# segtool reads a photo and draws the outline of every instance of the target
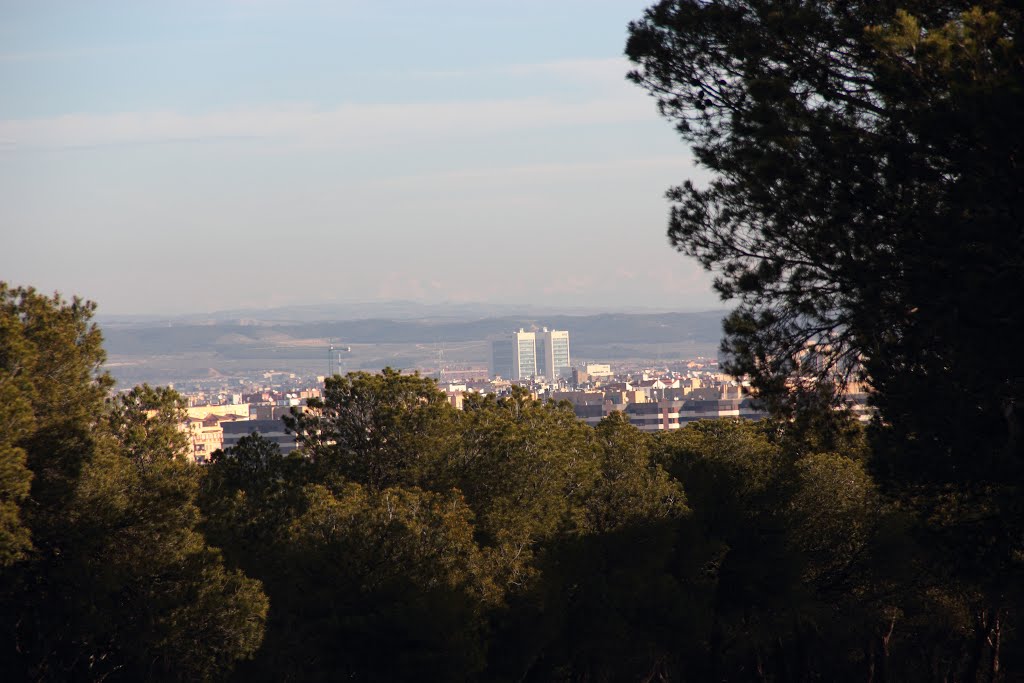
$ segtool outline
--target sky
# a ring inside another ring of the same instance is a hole
[[[641,16],[647,0],[344,0],[100,1],[0,0],[0,280],[96,300],[102,314],[171,314],[323,303],[395,300],[584,306],[628,311],[632,308],[705,309],[721,307],[701,266],[668,246],[666,189],[687,179],[706,181],[687,148],[644,91],[624,79],[630,64],[622,57],[628,22]]]

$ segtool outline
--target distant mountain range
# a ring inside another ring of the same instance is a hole
[[[395,300],[380,302],[314,304],[258,309],[231,309],[208,313],[195,313],[171,315],[159,314],[98,314],[95,320],[104,327],[131,325],[180,324],[207,325],[221,323],[263,324],[268,325],[310,322],[369,320],[429,320],[433,319],[478,320],[483,318],[532,317],[556,315],[590,316],[610,313],[607,307],[593,306],[550,306],[542,304],[492,304],[473,302],[422,303],[413,301]],[[632,308],[629,313],[643,314],[673,312],[668,309],[650,308]]]
[[[475,309],[468,305],[458,313],[451,307],[439,307],[433,316],[422,315],[425,307],[419,304],[404,309],[402,302],[394,302],[385,314],[377,308],[375,317],[331,320],[301,320],[302,316],[323,315],[333,311],[350,309],[307,307],[302,311],[279,309],[262,311],[250,318],[231,312],[222,313],[223,318],[206,318],[200,321],[187,316],[174,319],[100,318],[107,351],[112,354],[135,355],[160,355],[201,351],[216,351],[230,355],[233,348],[241,350],[251,346],[308,344],[330,339],[335,345],[400,343],[429,344],[487,340],[523,328],[528,330],[543,327],[569,330],[573,345],[603,345],[619,343],[639,343],[654,344],[688,341],[696,343],[717,343],[721,337],[721,321],[727,311],[645,313],[603,313],[584,315],[544,313],[542,309],[535,309],[526,314],[493,315],[495,307],[489,307],[491,316],[473,317]],[[414,318],[403,317],[398,313],[418,311],[422,314]]]

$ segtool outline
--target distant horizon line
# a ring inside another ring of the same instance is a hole
[[[427,315],[417,316],[444,315],[444,309],[454,312],[478,309],[485,313],[487,309],[494,309],[494,314],[569,315],[688,313],[719,313],[728,311],[729,307],[724,304],[720,307],[702,306],[685,307],[663,306],[606,306],[587,304],[501,303],[454,301],[426,302],[404,299],[390,299],[377,301],[358,300],[323,303],[299,303],[295,304],[226,308],[208,311],[154,312],[124,312],[106,313],[98,309],[93,319],[97,322],[126,322],[169,321],[185,319],[235,319],[262,314],[283,313],[290,311],[327,314],[332,309],[346,309],[371,310],[375,308],[392,309],[391,311],[382,311],[381,317],[387,318],[389,313],[396,314],[395,309],[402,307],[407,309],[398,316],[407,318],[417,309]]]

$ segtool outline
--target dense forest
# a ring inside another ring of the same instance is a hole
[[[204,468],[181,460],[183,400],[170,389],[142,387],[109,399],[99,331],[90,322],[92,305],[5,286],[0,291],[2,447],[2,652],[0,664],[7,680],[339,680],[991,680],[1021,667],[1009,567],[988,520],[952,489],[939,499],[890,494],[874,481],[866,431],[838,414],[822,429],[820,421],[702,421],[669,433],[643,434],[616,413],[593,429],[579,422],[568,404],[540,403],[521,391],[504,398],[477,396],[455,411],[432,380],[387,370],[331,377],[323,401],[288,421],[303,447],[288,457],[256,435]]]

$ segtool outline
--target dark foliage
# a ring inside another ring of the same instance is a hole
[[[225,676],[238,660],[251,655],[261,642],[267,603],[258,583],[224,567],[219,551],[208,546],[196,529],[200,513],[195,504],[200,471],[178,457],[182,437],[176,425],[182,399],[169,390],[144,387],[107,402],[110,378],[99,370],[104,359],[99,331],[89,322],[95,306],[77,299],[70,302],[0,283],[0,393],[6,399],[2,409],[12,428],[0,437],[0,470],[4,475],[0,501],[5,502],[0,575],[0,665],[4,680],[191,680]]]
[[[1023,444],[1020,440],[1024,327],[1017,301],[1024,292],[1024,173],[1020,164],[1024,134],[1015,117],[1024,104],[1023,14],[1014,2],[777,2],[773,0],[662,0],[631,26],[627,54],[638,67],[629,77],[647,89],[713,177],[706,187],[687,182],[671,191],[671,244],[717,273],[717,291],[740,304],[724,324],[731,370],[750,374],[763,400],[786,422],[788,448],[819,450],[849,442],[850,432],[832,408],[849,379],[865,381],[878,412],[870,446],[857,447],[889,499],[915,519],[904,540],[914,543],[916,580],[896,571],[899,595],[886,636],[863,652],[872,679],[997,680],[1006,670],[1012,615],[1021,608]],[[913,635],[915,654],[900,639],[899,623]],[[952,623],[965,637],[948,638]]]
[[[1024,295],[1022,221],[1024,214],[1024,132],[1014,114],[1024,109],[1024,62],[1021,57],[1022,13],[1010,2],[777,2],[773,0],[663,0],[631,27],[627,53],[638,66],[630,77],[647,89],[714,178],[706,188],[688,182],[668,193],[674,204],[668,233],[674,246],[717,272],[716,289],[740,304],[724,326],[734,371],[752,374],[764,395],[782,409],[805,377],[817,380],[816,391],[830,393],[835,375],[861,374],[874,389],[873,399],[899,447],[901,476],[932,480],[1019,476],[1024,444],[1019,438],[1024,324],[1017,302]]]
[[[965,547],[967,529],[986,530],[974,498],[954,493],[927,508],[885,496],[865,468],[865,440],[856,424],[822,431],[820,422],[702,422],[660,437],[642,433],[616,413],[591,430],[565,404],[541,403],[520,390],[505,398],[471,397],[461,412],[451,410],[432,381],[391,371],[333,378],[323,403],[293,420],[304,447],[287,458],[260,436],[247,437],[204,469],[180,460],[180,398],[169,390],[141,387],[108,401],[98,336],[87,324],[90,308],[9,289],[2,385],[11,397],[4,466],[15,475],[5,490],[2,669],[7,678],[34,680],[564,680],[981,680],[1019,671],[1011,596],[994,603],[993,590],[1007,583],[976,571],[984,556],[950,564],[938,560]],[[39,369],[61,356],[65,375]],[[34,333],[28,313],[50,319]]]

